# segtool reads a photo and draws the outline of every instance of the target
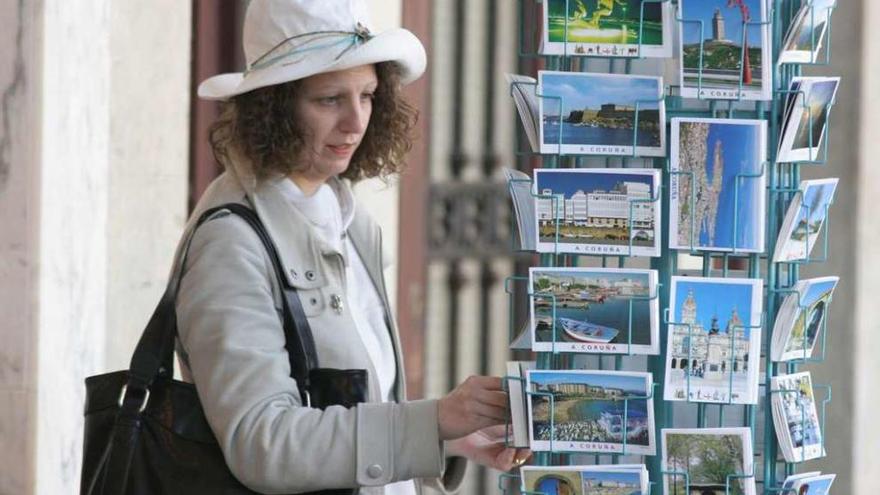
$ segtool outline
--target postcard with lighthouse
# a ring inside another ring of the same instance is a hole
[[[731,404],[757,404],[761,337],[763,280],[744,278],[710,278],[673,276],[671,282],[666,356],[664,400]]]
[[[680,78],[681,96],[685,97],[705,99],[772,100],[771,68],[772,62],[770,35],[771,29],[764,0],[679,0],[678,18],[681,48]]]
[[[673,118],[670,158],[670,248],[694,251],[765,252],[765,188],[768,168],[766,160],[766,120],[727,119]]]

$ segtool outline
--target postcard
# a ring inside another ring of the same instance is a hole
[[[822,475],[818,473],[807,473],[807,475],[794,475],[787,478],[778,495],[828,495],[832,484],[836,477],[834,474]]]
[[[515,447],[529,447],[529,442],[527,412],[528,406],[528,398],[525,393],[526,370],[535,369],[536,363],[532,361],[510,361],[506,363],[507,373],[505,379],[508,392],[511,417],[511,427],[508,431],[508,445]]]
[[[756,404],[758,399],[758,385],[760,358],[763,288],[763,280],[744,278],[708,278],[673,276],[671,280],[670,299],[672,306],[668,331],[664,400],[734,404]]]
[[[529,271],[531,329],[533,333],[532,350],[543,351],[627,354],[659,354],[659,305],[657,295],[657,271],[644,269],[595,268],[545,268],[531,267]]]
[[[538,493],[549,495],[639,495],[648,493],[649,477],[645,464],[619,464],[613,465],[528,466],[521,467],[521,492]]]
[[[771,377],[771,403],[777,437],[783,456],[787,462],[800,462],[825,456],[822,433],[816,407],[810,372],[803,372],[794,374]]]
[[[511,88],[511,96],[512,96],[525,133],[532,152],[539,152],[540,148],[538,140],[538,129],[539,109],[538,98],[536,94],[537,80],[531,77],[517,74],[506,73],[505,78]]]
[[[532,451],[549,451],[619,453],[634,455],[655,455],[652,374],[641,372],[567,370],[529,370],[527,374],[527,387],[529,399],[529,432]]]
[[[755,495],[755,481],[750,427],[736,428],[662,429],[662,462],[664,493],[668,495],[695,493],[728,493],[732,495]]]
[[[838,182],[836,177],[826,179],[801,181],[798,192],[789,206],[778,236],[773,256],[773,262],[788,262],[807,261],[818,238],[819,234],[827,215],[829,207],[833,200]]]
[[[538,90],[541,154],[568,154],[636,156],[665,156],[665,116],[664,87],[661,77],[571,72],[539,71],[538,76],[539,83]]]
[[[793,97],[788,114],[783,123],[783,130],[777,155],[776,162],[790,162],[815,161],[819,156],[819,151],[823,143],[830,109],[835,100],[840,77],[797,77],[792,80],[790,91]]]
[[[638,58],[655,57],[664,58],[671,57],[671,26],[673,22],[673,11],[671,2],[659,2],[653,0],[544,0],[542,53],[554,55],[571,55],[601,57],[634,57]]]
[[[778,63],[815,63],[825,37],[831,13],[838,0],[811,0],[802,5],[792,20],[779,57]]]
[[[766,120],[725,119],[673,118],[670,170],[670,249],[749,252],[763,252],[765,248],[765,224],[766,150]]]
[[[771,345],[771,360],[776,361],[785,361],[799,359],[807,359],[811,357],[819,334],[823,331],[827,318],[828,306],[840,277],[834,276],[801,280],[794,287],[795,292],[786,296],[778,312],[773,331]]]
[[[514,214],[518,232],[519,248],[525,251],[534,251],[537,236],[534,232],[535,224],[535,199],[532,195],[532,179],[526,173],[510,168],[504,168],[503,172],[508,184],[508,188],[514,209]]]
[[[660,256],[660,171],[652,169],[603,169],[536,169],[533,194],[536,198],[536,247],[539,252],[634,256]]]
[[[772,100],[771,70],[772,62],[770,30],[765,2],[761,0],[746,0],[734,2],[727,0],[679,0],[679,28],[681,52],[680,75],[681,97],[709,99]]]

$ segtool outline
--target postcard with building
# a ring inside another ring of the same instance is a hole
[[[793,374],[775,376],[771,378],[771,400],[774,423],[781,452],[787,462],[800,462],[825,456],[824,443],[817,410],[810,372],[802,372]]]
[[[752,432],[748,427],[731,428],[661,429],[662,453],[661,466],[663,475],[663,493],[668,495],[677,494],[707,494],[756,495],[753,459]]]
[[[657,295],[657,274],[656,270],[608,268],[547,268],[531,267],[529,271],[531,329],[533,333],[532,351],[626,354],[659,354],[659,305]]]
[[[664,395],[664,400],[734,404],[756,404],[758,399],[758,386],[761,338],[763,280],[743,278],[709,278],[673,276],[671,280],[669,314]]]
[[[661,77],[576,72],[538,71],[538,93],[541,154],[613,155],[622,156],[665,156],[665,91]]]
[[[647,493],[649,486],[649,474],[644,464],[618,464],[616,465],[576,465],[554,466],[522,466],[520,474],[522,493],[535,493],[565,495],[627,495]]]
[[[821,333],[826,330],[828,307],[840,277],[831,276],[818,278],[800,280],[794,285],[792,293],[786,296],[778,312],[773,331],[771,345],[771,359],[775,361],[784,361],[811,358],[817,341]]]
[[[672,55],[672,36],[673,10],[671,2],[660,2],[649,0],[544,0],[543,7],[542,53],[553,55],[571,55],[597,57],[635,57],[640,58],[653,57],[666,58]]]
[[[655,455],[652,374],[643,372],[564,370],[529,370],[527,374],[527,387],[529,398],[529,426],[531,450],[538,451],[619,453],[635,455]]]
[[[766,180],[769,167],[766,161],[767,123],[763,120],[728,119],[673,118],[670,158],[670,209],[669,244],[672,249],[707,251],[765,252]]]
[[[771,29],[768,19],[764,0],[679,0],[680,72],[681,96],[689,98],[751,100],[772,100],[771,68],[772,64],[770,35]]]
[[[820,236],[820,232],[832,203],[838,182],[837,178],[822,179],[801,181],[799,188],[788,208],[777,239],[772,262],[806,262],[810,255],[816,242]]]
[[[814,161],[820,159],[820,151],[824,144],[825,134],[830,111],[835,99],[840,77],[794,77],[789,90],[792,99],[788,106],[787,114],[783,120],[783,130],[776,160],[778,162],[791,162]]]
[[[823,44],[830,16],[838,0],[812,0],[802,4],[791,23],[782,46],[783,47],[778,59],[778,63],[815,63],[819,52]]]
[[[536,199],[536,219],[537,251],[542,252],[634,256],[660,256],[660,171],[651,169],[536,169],[533,192]]]

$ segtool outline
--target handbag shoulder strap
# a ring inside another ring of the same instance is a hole
[[[174,340],[177,333],[177,324],[175,301],[181,282],[187,254],[197,228],[219,212],[226,211],[242,218],[254,229],[270,258],[282,295],[282,324],[285,334],[285,343],[290,363],[291,375],[297,383],[304,404],[308,401],[309,379],[310,370],[319,367],[312,332],[296,289],[287,283],[277,250],[271,237],[254,211],[246,206],[238,203],[229,203],[209,209],[202,213],[183,241],[182,249],[178,257],[179,262],[173,271],[165,290],[136,347],[130,363],[126,393],[122,405],[123,409],[137,410],[142,404],[155,379],[162,373],[170,373],[173,363]]]

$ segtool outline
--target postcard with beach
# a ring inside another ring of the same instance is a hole
[[[522,466],[521,471],[521,491],[535,494],[540,493],[546,495],[641,495],[647,493],[649,486],[649,474],[644,464],[619,464],[615,465],[575,465],[553,466]]]
[[[836,92],[840,81],[840,77],[794,77],[791,83],[787,115],[783,120],[783,129],[776,160],[778,162],[792,162],[815,161],[820,157],[819,152],[824,143],[828,117],[836,96]]]
[[[660,171],[655,169],[603,169],[536,169],[533,193],[535,197],[536,247],[538,252],[634,256],[660,256]]]
[[[764,0],[679,0],[679,28],[681,48],[680,78],[681,96],[690,98],[752,100],[772,100],[771,70],[772,62],[769,24]]]
[[[566,370],[529,370],[527,374],[527,389],[530,400],[529,414],[530,442],[532,451],[594,452],[639,455],[655,455],[652,374],[641,372]]]
[[[816,63],[817,55],[823,44],[831,14],[838,0],[811,0],[802,4],[792,21],[782,46],[782,50],[779,56],[779,63]]]
[[[540,117],[540,150],[542,154],[566,154],[636,156],[665,156],[665,117],[664,88],[661,77],[616,74],[545,71],[538,71],[539,86],[537,91]]]
[[[746,427],[726,428],[661,429],[662,449],[663,493],[667,495],[712,494],[747,495],[756,495],[751,437],[751,429]]]
[[[531,326],[533,333],[531,350],[538,351],[625,354],[659,354],[659,314],[657,294],[657,274],[656,270],[608,268],[545,268],[531,267],[529,273]]]
[[[670,249],[751,252],[763,253],[765,249],[766,185],[766,147],[767,123],[763,120],[729,119],[673,118],[670,166]]]
[[[834,196],[838,182],[837,178],[822,179],[801,181],[798,192],[790,203],[778,236],[773,256],[773,262],[806,262],[818,238]]]
[[[664,58],[671,57],[671,26],[673,22],[673,10],[671,2],[659,2],[655,0],[544,0],[542,54],[605,57],[635,57],[639,58],[654,57]]]
[[[734,404],[756,404],[758,399],[758,386],[760,355],[763,290],[763,280],[746,278],[712,278],[673,276],[671,280],[670,299],[672,306],[669,315],[664,400]]]

